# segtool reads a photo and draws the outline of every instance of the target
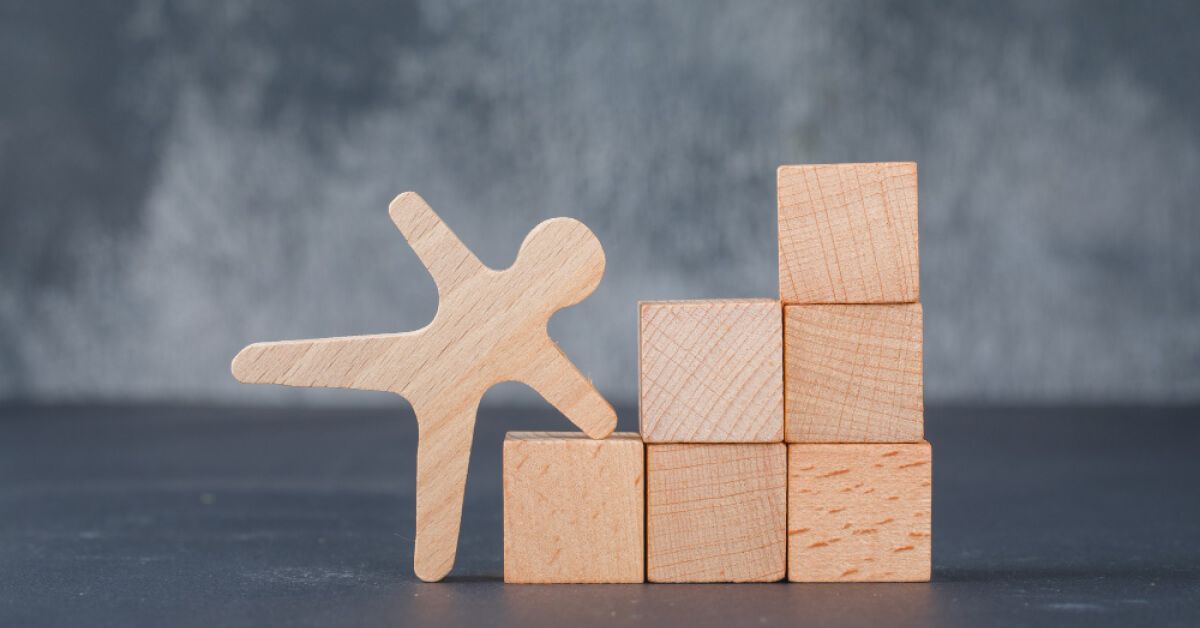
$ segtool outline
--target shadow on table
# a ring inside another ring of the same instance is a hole
[[[1004,583],[1008,585],[1023,583],[1060,583],[1133,580],[1144,582],[1200,582],[1200,564],[1151,564],[1140,562],[1124,563],[1061,565],[1031,565],[1013,564],[988,567],[950,568],[935,570],[935,583]]]
[[[451,625],[479,619],[481,612],[496,622],[535,626],[545,624],[576,626],[625,624],[633,621],[665,626],[678,624],[684,617],[688,626],[764,624],[801,618],[816,623],[841,622],[852,609],[854,619],[866,625],[921,625],[930,623],[933,613],[933,590],[929,583],[905,584],[835,584],[825,585],[778,583],[739,584],[532,585],[502,585],[499,578],[468,576],[450,578],[439,584],[420,585],[412,598],[395,602],[404,609],[405,621],[423,625]]]

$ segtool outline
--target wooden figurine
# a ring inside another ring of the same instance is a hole
[[[503,447],[504,581],[508,583],[639,583],[644,581],[644,518],[645,496],[643,443],[636,433],[615,433],[605,440],[592,440],[579,433],[508,432]]]
[[[511,268],[498,271],[484,266],[416,193],[406,191],[389,204],[390,216],[435,280],[440,300],[433,322],[412,332],[251,344],[233,358],[232,373],[241,382],[388,391],[404,396],[411,404],[418,420],[415,573],[425,581],[441,580],[454,564],[471,442],[478,403],[485,391],[498,382],[513,380],[527,383],[592,438],[606,438],[616,426],[616,412],[547,335],[547,320],[558,310],[581,301],[595,289],[603,274],[606,259],[599,241],[584,224],[560,217],[538,224],[526,237]]]
[[[774,582],[784,577],[786,564],[786,446],[781,443],[764,444],[667,444],[646,446],[647,466],[647,579],[652,582]]]
[[[931,573],[931,449],[928,442],[904,444],[788,444],[788,579],[795,582],[892,582],[929,581]]]
[[[783,438],[783,342],[780,303],[773,299],[725,299],[719,300],[649,301],[640,303],[639,374],[641,433],[646,443],[722,443],[781,442]]]
[[[785,307],[786,418],[785,437],[786,442],[917,442],[924,437],[924,412],[922,364],[922,306],[918,303],[907,304],[817,305],[790,305]]]
[[[910,162],[781,166],[778,170],[779,271],[780,297],[784,303],[900,303],[919,301],[917,164]]]

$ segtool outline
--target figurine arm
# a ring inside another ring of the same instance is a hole
[[[232,361],[231,370],[235,378],[244,383],[267,383],[303,387],[349,388],[393,392],[397,390],[396,379],[407,375],[396,368],[397,363],[402,363],[412,332],[407,333],[258,343],[243,348]]]
[[[594,439],[605,439],[616,427],[617,418],[614,410],[585,375],[565,355],[554,341],[546,337],[533,362],[520,379],[536,391],[590,437]]]
[[[487,269],[416,192],[404,192],[395,198],[389,206],[389,215],[433,277],[440,295],[444,295],[461,282]]]

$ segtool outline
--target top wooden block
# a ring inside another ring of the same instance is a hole
[[[917,166],[914,162],[780,166],[778,170],[779,268],[781,301],[790,304],[829,303],[906,303],[919,301],[918,205]]]

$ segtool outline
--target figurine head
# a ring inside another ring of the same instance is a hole
[[[509,270],[537,284],[531,288],[548,295],[548,301],[557,304],[556,309],[578,303],[592,293],[602,278],[605,265],[604,251],[599,241],[589,228],[579,221],[568,218],[554,218],[541,223],[528,234],[522,244],[515,262]]]

